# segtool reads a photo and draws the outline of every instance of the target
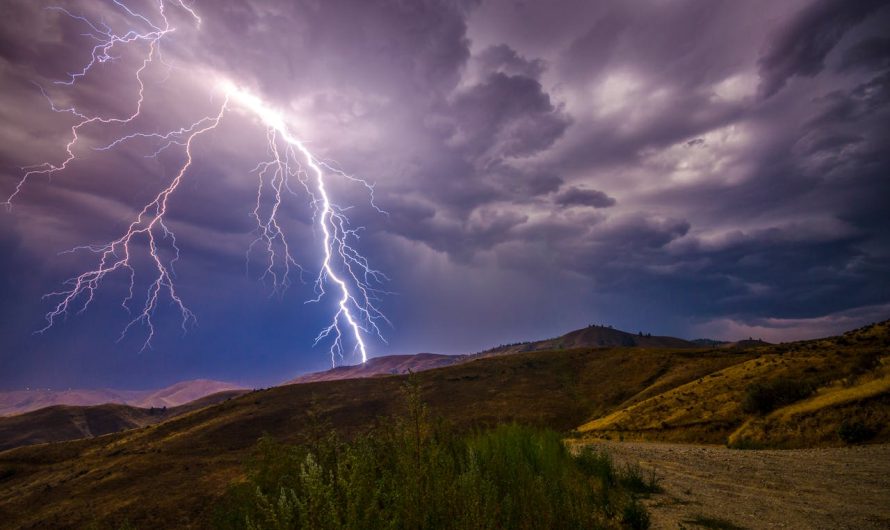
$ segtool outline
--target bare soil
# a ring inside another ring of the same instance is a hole
[[[788,450],[734,450],[716,446],[631,442],[597,441],[595,445],[605,447],[618,465],[637,463],[647,474],[654,471],[665,492],[652,495],[644,501],[652,516],[653,528],[676,529],[680,528],[817,529],[890,529],[890,444],[853,447]]]

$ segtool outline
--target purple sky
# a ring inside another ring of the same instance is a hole
[[[419,352],[467,353],[501,343],[550,337],[592,322],[658,334],[729,339],[754,336],[776,341],[827,335],[890,316],[890,50],[888,2],[868,1],[416,1],[194,1],[191,5],[203,20],[199,29],[173,1],[166,4],[176,31],[164,41],[162,64],[146,72],[147,96],[138,129],[153,132],[184,126],[213,110],[213,79],[227,76],[278,107],[317,155],[375,184],[377,202],[389,215],[377,214],[353,185],[331,184],[356,223],[366,226],[359,244],[364,255],[391,278],[382,307],[394,325],[383,330],[389,344],[369,338],[370,355]],[[176,282],[184,301],[197,315],[198,325],[182,335],[174,307],[161,303],[152,348],[139,352],[146,330],[137,326],[116,343],[129,318],[120,306],[127,277],[108,277],[88,311],[75,314],[38,336],[51,302],[41,297],[96,263],[91,253],[58,254],[67,249],[117,238],[144,204],[170,180],[178,162],[174,153],[151,160],[138,142],[107,153],[93,150],[122,131],[84,128],[76,162],[51,178],[30,179],[10,210],[0,214],[0,388],[103,386],[139,389],[202,376],[264,386],[330,364],[326,348],[311,343],[330,315],[329,305],[306,305],[313,287],[296,282],[285,294],[274,294],[245,263],[257,182],[250,170],[266,156],[263,130],[244,112],[235,112],[196,147],[194,164],[171,205],[169,219],[182,252]],[[56,103],[114,115],[130,112],[136,89],[133,73],[139,57],[125,51],[71,88],[53,84],[88,61],[92,43],[81,22],[47,6],[60,6],[123,31],[128,23],[113,2],[16,0],[0,6],[0,196],[9,196],[22,176],[21,166],[62,161],[72,119],[53,112],[37,87],[43,85]],[[312,274],[321,260],[306,198],[288,200],[283,215],[300,263]],[[126,4],[155,15],[158,3],[132,1]]]

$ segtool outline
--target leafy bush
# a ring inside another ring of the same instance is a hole
[[[743,410],[748,413],[766,414],[776,409],[801,400],[811,395],[816,389],[817,385],[812,380],[796,380],[785,378],[778,378],[769,381],[754,383],[748,386],[742,404]]]
[[[431,422],[415,391],[408,394],[408,415],[345,443],[331,433],[300,445],[282,445],[266,437],[259,442],[246,482],[232,487],[220,505],[213,523],[215,528],[290,529],[441,528],[445,529],[528,528],[608,528],[624,524],[633,528],[648,528],[648,513],[621,484],[623,475],[616,472],[608,455],[588,449],[574,457],[556,432],[506,424],[483,432],[461,434],[440,423]]]
[[[643,471],[639,465],[627,464],[619,475],[619,483],[632,493],[641,494],[648,494],[659,493],[663,491],[653,470],[648,476],[644,475]]]
[[[614,465],[610,455],[606,452],[600,451],[587,447],[576,456],[576,462],[579,467],[586,475],[598,478],[601,484],[608,486],[613,486],[617,483]]]
[[[728,442],[726,446],[730,449],[743,450],[755,450],[766,449],[768,446],[762,442],[757,441],[746,438],[738,438],[732,442]]]
[[[837,432],[840,439],[847,444],[853,444],[865,442],[875,436],[876,431],[861,421],[845,420],[839,426]]]
[[[622,516],[622,522],[624,526],[633,530],[647,530],[650,526],[651,523],[649,515],[645,508],[635,499],[625,506]]]

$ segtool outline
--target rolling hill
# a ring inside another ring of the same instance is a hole
[[[121,404],[144,408],[157,407],[172,407],[184,404],[209,395],[225,391],[243,389],[238,385],[225,382],[203,379],[197,379],[177,383],[163,389],[138,391],[128,390],[96,389],[79,389],[57,390],[43,389],[21,390],[0,392],[0,417],[20,414],[54,405],[87,406],[106,404]]]
[[[547,351],[577,348],[637,347],[648,348],[669,348],[680,349],[705,347],[702,345],[676,338],[638,334],[633,334],[604,326],[589,326],[556,338],[537,341],[498,346],[478,353],[465,355],[445,355],[429,353],[422,353],[411,355],[391,355],[372,358],[363,364],[340,366],[324,371],[302,375],[284,383],[288,384],[405,374],[409,372],[418,372],[487,357],[537,351]],[[731,343],[716,343],[722,345]]]
[[[76,390],[61,392],[37,390],[21,393],[10,392],[0,395],[0,404],[5,401],[8,409],[29,411],[41,405],[45,407],[13,419],[0,417],[0,450],[36,443],[71,440],[107,434],[163,421],[183,412],[196,408],[192,402],[215,392],[229,392],[237,385],[216,381],[199,379],[178,383],[156,391]],[[603,326],[591,326],[553,339],[523,344],[521,348],[513,346],[495,348],[476,355],[444,355],[429,353],[375,357],[363,364],[337,367],[329,370],[302,375],[284,384],[290,384],[397,375],[424,371],[492,356],[514,354],[523,351],[553,350],[583,347],[604,347],[622,345],[629,347],[671,347],[685,348],[697,346],[681,339],[635,335]],[[169,411],[151,411],[165,407],[176,408]],[[226,398],[239,394],[236,390]],[[187,403],[189,407],[177,407]],[[205,401],[205,405],[215,401]]]
[[[708,443],[725,443],[737,447],[807,447],[821,445],[838,445],[846,438],[855,441],[890,439],[890,320],[846,333],[842,336],[778,345],[756,342],[748,349],[755,357],[622,408],[584,424],[579,429],[584,435],[610,438]]]
[[[142,408],[112,403],[88,406],[55,405],[17,415],[0,418],[0,451],[26,445],[63,441],[94,437],[160,422],[190,411],[218,403],[245,393],[245,390],[230,390],[209,395],[178,406],[168,408],[164,405],[160,407]]]
[[[364,364],[341,366],[336,367],[329,370],[302,375],[285,383],[290,384],[370,377],[385,375],[391,375],[406,374],[410,372],[419,372],[449,365],[464,361],[464,356],[446,355],[427,353],[420,353],[412,355],[390,355],[371,358]]]
[[[282,441],[302,441],[320,421],[347,436],[361,432],[403,410],[404,375],[387,376],[289,385],[251,392],[218,405],[187,413],[158,424],[95,438],[19,448],[0,453],[0,518],[20,528],[46,528],[90,525],[118,526],[126,520],[138,528],[205,527],[216,499],[232,481],[244,476],[243,464],[264,432]],[[577,349],[554,352],[534,352],[479,359],[415,374],[431,412],[462,429],[511,421],[569,430],[591,417],[597,417],[657,393],[751,358],[750,354],[715,351],[624,348],[620,349]]]
[[[687,340],[665,336],[654,336],[640,332],[635,334],[615,329],[610,326],[591,325],[584,328],[569,332],[559,337],[538,341],[503,345],[480,352],[469,357],[476,358],[527,352],[576,348],[603,348],[626,347],[686,349],[691,348],[699,348],[704,346]]]
[[[722,443],[750,446],[841,445],[850,441],[890,441],[887,374],[890,348],[890,325],[886,321],[834,338],[746,348],[698,348],[592,347],[485,356],[415,374],[420,391],[431,412],[461,430],[510,421],[552,427],[579,438],[592,437]],[[138,528],[207,527],[217,499],[232,481],[244,480],[244,462],[252,456],[257,439],[266,434],[285,442],[308,441],[322,429],[332,428],[347,438],[404,411],[402,392],[407,375],[387,376],[293,384],[250,393],[155,424],[97,438],[23,447],[0,453],[0,519],[17,528],[116,527],[126,523]],[[844,425],[859,427],[860,440],[843,438]]]

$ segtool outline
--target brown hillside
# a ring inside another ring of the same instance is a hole
[[[700,344],[673,337],[661,336],[653,336],[639,333],[635,334],[605,326],[591,325],[587,327],[573,331],[559,337],[540,341],[520,343],[496,347],[470,356],[474,358],[525,352],[568,349],[573,348],[603,348],[626,347],[688,349],[689,348],[702,348]]]
[[[762,346],[747,350],[757,353],[757,357],[663,392],[586,423],[579,430],[589,436],[614,438],[706,443],[728,443],[735,446],[802,447],[818,445],[843,445],[844,441],[838,432],[843,427],[860,431],[863,440],[890,441],[890,323],[885,322],[865,327],[838,337],[780,345]],[[746,409],[746,402],[752,405],[768,400],[774,395],[789,394],[788,402],[778,401],[774,406],[759,410]]]
[[[701,348],[703,345],[672,337],[636,335],[604,326],[590,326],[553,339],[500,346],[471,355],[444,355],[429,353],[423,353],[412,355],[394,355],[372,358],[363,364],[347,366],[339,366],[329,370],[302,375],[284,384],[289,384],[402,374],[418,372],[487,357],[537,351],[547,351],[577,348],[601,348],[630,347],[683,349],[688,348]]]
[[[94,437],[160,422],[184,413],[211,405],[242,394],[246,391],[228,391],[206,396],[178,407],[164,408],[139,408],[126,405],[110,404],[82,407],[77,406],[57,405],[18,415],[0,418],[0,451],[26,445],[63,441]]]
[[[149,410],[116,404],[106,404],[86,407],[78,407],[63,405],[57,405],[10,417],[0,418],[0,451],[25,445],[85,438],[121,431],[146,424],[149,417]]]
[[[206,523],[211,504],[232,480],[238,479],[253,445],[264,432],[286,441],[296,441],[307,433],[308,410],[346,435],[362,430],[402,409],[401,391],[406,376],[382,377],[290,385],[255,392],[151,426],[92,439],[19,448],[0,454],[0,519],[22,528],[45,528],[79,526],[96,522],[120,525],[125,519],[138,528],[200,527]],[[587,418],[602,415],[673,386],[680,385],[751,358],[750,354],[715,351],[683,351],[632,349],[595,350],[584,349],[499,356],[423,372],[417,375],[424,397],[433,412],[462,427],[508,421],[545,425],[566,431]]]
[[[114,403],[146,408],[155,407],[171,407],[181,405],[215,393],[243,388],[231,383],[202,379],[197,380],[183,381],[159,390],[72,389],[66,390],[35,389],[29,390],[19,390],[0,392],[0,417],[20,414],[55,405],[88,406]]]
[[[888,441],[887,388],[888,322],[835,338],[745,349],[590,348],[497,355],[416,374],[424,398],[433,413],[462,428],[508,421],[550,426],[565,431],[580,424],[584,435],[724,443],[727,439],[741,445],[836,445],[838,429],[846,420],[863,423],[875,441]],[[291,385],[255,392],[154,425],[91,439],[19,448],[0,453],[0,519],[17,528],[53,528],[91,525],[118,527],[126,521],[137,528],[206,527],[214,501],[229,484],[244,477],[242,465],[263,432],[283,441],[302,441],[322,423],[349,437],[402,410],[401,390],[406,376],[399,375]],[[790,381],[806,382],[809,393],[766,412],[746,412],[745,405],[750,388],[772,384],[777,380]]]
[[[127,402],[131,405],[144,408],[159,407],[174,407],[194,402],[196,400],[222,392],[235,391],[244,391],[243,387],[232,383],[203,379],[184,381],[150,393],[141,399]]]
[[[140,399],[145,394],[140,391],[123,391],[104,389],[78,389],[57,391],[46,389],[34,389],[30,390],[16,390],[0,392],[0,417],[24,413],[56,405],[86,406],[113,403],[125,404],[133,399]]]
[[[330,370],[302,375],[284,384],[290,384],[370,377],[381,375],[397,375],[423,371],[450,365],[463,361],[466,357],[428,353],[421,353],[413,355],[391,355],[372,358],[363,364],[347,366],[339,366]]]

